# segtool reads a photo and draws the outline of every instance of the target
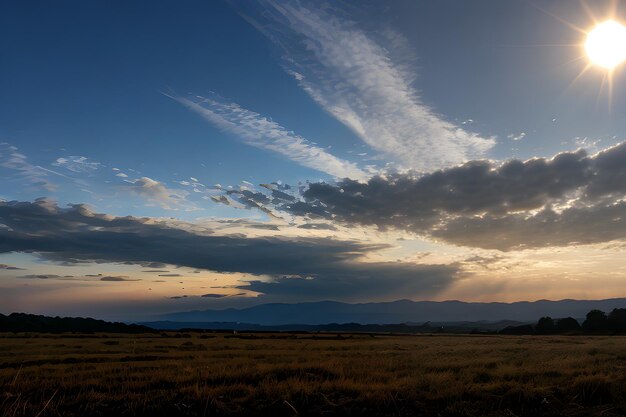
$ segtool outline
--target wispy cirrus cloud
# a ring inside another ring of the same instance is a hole
[[[303,166],[317,170],[339,178],[350,178],[356,180],[365,180],[368,176],[365,172],[358,168],[355,163],[341,159],[316,146],[301,136],[256,112],[244,108],[236,103],[228,102],[215,98],[208,98],[196,96],[196,100],[180,97],[172,97],[220,129],[238,136],[248,144],[256,147],[278,153]]]
[[[327,5],[314,9],[305,7],[298,1],[278,2],[270,0],[258,0],[254,3],[232,1],[241,4],[242,14],[256,27],[284,50],[284,65],[286,70],[309,95],[330,114],[350,128],[367,144],[409,168],[427,170],[460,163],[481,156],[495,144],[494,139],[470,132],[446,120],[425,104],[413,86],[415,75],[391,52],[403,42],[401,36],[388,31],[384,41],[378,41],[372,36],[359,28],[356,22],[339,17],[340,12]]]
[[[59,157],[52,165],[64,168],[75,173],[91,173],[97,170],[102,167],[101,163],[93,161],[89,161],[87,157],[83,156],[68,156],[66,157]]]
[[[11,177],[16,180],[23,180],[30,184],[48,191],[53,191],[57,189],[57,185],[48,179],[50,173],[59,176],[67,178],[64,175],[40,166],[31,164],[25,155],[19,152],[18,148],[8,143],[0,142],[0,167],[14,171],[15,175]]]

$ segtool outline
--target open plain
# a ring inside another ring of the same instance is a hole
[[[453,416],[552,416],[623,415],[626,411],[626,338],[617,336],[481,336],[349,334],[297,334],[263,333],[249,334],[164,332],[159,334],[124,335],[102,334],[6,334],[0,337],[0,417],[51,416],[229,416],[238,415],[281,416],[306,415]]]

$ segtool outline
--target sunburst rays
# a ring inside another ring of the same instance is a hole
[[[536,5],[534,7],[567,27],[579,35],[578,41],[570,44],[560,44],[559,46],[575,48],[581,53],[564,64],[576,64],[580,63],[581,69],[569,84],[567,89],[569,89],[593,70],[601,76],[600,84],[598,94],[598,98],[606,91],[609,107],[610,108],[612,103],[614,79],[616,73],[619,69],[619,64],[608,68],[594,64],[585,48],[585,44],[591,31],[603,23],[609,21],[621,22],[618,8],[619,0],[612,0],[608,2],[608,6],[601,11],[591,6],[589,2],[581,0],[580,5],[586,16],[587,23],[583,27]],[[546,44],[544,45],[528,45],[531,46],[558,46],[553,44]]]

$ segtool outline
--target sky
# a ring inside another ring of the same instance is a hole
[[[626,2],[476,0],[471,2],[411,0],[334,2],[253,0],[211,1],[28,1],[0,3],[0,314],[16,311],[137,321],[176,311],[250,306],[267,302],[431,300],[497,301],[626,298],[626,179],[626,77],[620,65],[608,70],[590,59],[584,44],[592,28],[606,20],[626,21]]]

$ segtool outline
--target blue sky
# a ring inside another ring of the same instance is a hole
[[[355,220],[357,209],[349,216],[324,199],[333,193],[307,195],[308,183],[322,182],[349,189],[344,177],[366,184],[372,178],[419,178],[473,161],[483,161],[495,172],[505,161],[523,161],[586,149],[589,164],[601,165],[592,155],[622,143],[626,135],[624,77],[617,68],[608,87],[606,70],[589,65],[583,47],[586,31],[605,17],[613,4],[618,5],[611,15],[618,20],[626,13],[621,2],[594,2],[590,10],[573,1],[515,1],[511,0],[354,2],[260,1],[213,1],[11,2],[0,5],[0,152],[1,200],[32,203],[42,197],[62,211],[70,204],[84,204],[91,213],[152,218],[155,222],[169,219],[168,227],[215,233],[238,220],[236,232],[255,239],[261,230],[279,230],[271,236],[291,239],[322,238],[329,242],[355,240],[386,245],[384,251],[369,250],[359,262],[401,260],[415,266],[468,264],[451,279],[455,292],[416,291],[409,297],[515,300],[541,297],[534,284],[495,280],[496,272],[465,260],[477,257],[515,264],[539,255],[528,248],[516,253],[450,236],[433,226],[418,229],[415,222],[390,225],[379,220],[399,213],[377,213],[378,221]],[[43,249],[7,248],[0,263],[40,271],[59,266]],[[593,185],[582,182],[571,189],[541,193],[541,204],[529,203],[526,214],[577,207],[573,194]],[[449,206],[427,209],[443,213],[446,222],[466,212]],[[106,261],[117,272],[120,258],[86,259],[95,271]],[[278,286],[277,275],[254,269],[228,272],[252,273]],[[265,293],[251,290],[231,303],[257,302]],[[7,288],[15,288],[21,282],[14,270],[5,270]],[[271,300],[303,300],[295,289],[288,296],[282,290]],[[153,299],[154,310],[179,308],[168,300]],[[390,195],[409,202],[432,198],[425,192],[408,196]],[[555,297],[585,294],[589,288],[582,284],[575,294],[550,290]],[[536,280],[556,276],[548,262]],[[224,300],[203,300],[192,306],[228,305]],[[571,252],[563,259],[550,261],[569,271]],[[357,292],[349,301],[371,300],[371,294]],[[319,298],[346,298],[327,289]],[[488,282],[494,289],[481,294],[478,288]],[[576,239],[560,245],[575,250]],[[611,259],[611,252],[600,251],[598,257]],[[371,202],[369,207],[382,208],[383,202]],[[492,197],[479,189],[486,201]],[[386,298],[400,295],[392,290]],[[464,273],[475,277],[471,284]]]
[[[167,182],[194,176],[216,183],[235,184],[242,180],[302,180],[321,177],[319,173],[249,147],[218,131],[161,92],[204,94],[214,91],[273,117],[307,137],[323,139],[331,135],[339,140],[326,141],[346,151],[355,142],[350,132],[319,109],[282,70],[267,41],[226,4],[221,2],[198,2],[182,7],[162,2],[151,2],[131,7],[121,1],[117,6],[77,2],[62,8],[24,3],[3,13],[3,39],[11,41],[4,45],[8,63],[3,70],[2,137],[20,149],[34,163],[48,167],[58,156],[79,155],[112,167],[130,168]],[[70,194],[62,198],[68,202],[85,198],[79,194]]]

